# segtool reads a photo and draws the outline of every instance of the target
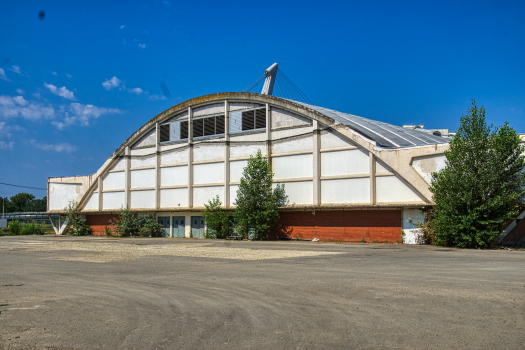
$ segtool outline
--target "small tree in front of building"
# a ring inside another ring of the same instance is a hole
[[[118,213],[118,220],[110,220],[110,224],[114,227],[114,231],[118,236],[123,237],[128,237],[139,236],[140,230],[142,226],[141,221],[130,209],[126,207],[121,209]]]
[[[207,204],[204,204],[206,209],[200,214],[205,218],[206,224],[206,229],[205,238],[226,238],[228,235],[229,225],[228,216],[226,212],[221,208],[222,203],[217,195],[213,200],[209,200]]]
[[[488,247],[495,244],[503,228],[503,224],[518,214],[519,204],[525,194],[525,179],[524,175],[525,159],[523,153],[525,149],[517,133],[506,123],[501,127],[494,129],[486,123],[484,107],[478,108],[473,99],[472,106],[462,118],[460,126],[450,143],[450,149],[445,152],[446,160],[446,167],[433,175],[431,189],[435,203],[433,220],[431,225],[435,232],[435,244],[467,248]]]
[[[241,179],[235,203],[236,207],[235,216],[237,223],[237,230],[242,236],[255,239],[262,239],[268,236],[271,229],[279,225],[279,214],[277,208],[285,204],[288,197],[285,193],[284,185],[279,185],[274,189],[272,189],[273,179],[274,175],[270,168],[269,162],[267,157],[263,157],[259,149],[256,156],[251,156],[246,167],[244,168],[243,175]]]
[[[91,235],[92,231],[92,227],[86,224],[86,219],[81,216],[80,211],[78,207],[78,203],[71,203],[65,208],[64,208],[68,222],[68,226],[72,229],[68,232],[72,235],[81,236]]]

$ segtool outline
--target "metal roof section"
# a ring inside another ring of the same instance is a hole
[[[357,116],[350,114],[344,113],[326,108],[312,105],[297,101],[292,101],[314,110],[331,118],[340,123],[353,129],[376,142],[378,146],[386,148],[399,148],[448,143],[449,139],[416,130],[409,129],[394,125]]]

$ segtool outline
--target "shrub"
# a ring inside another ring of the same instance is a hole
[[[164,229],[163,226],[159,223],[155,214],[149,214],[142,218],[141,223],[141,227],[139,231],[139,237],[161,237]]]
[[[139,236],[139,231],[141,227],[141,220],[128,208],[122,208],[118,213],[118,220],[110,220],[111,225],[115,227],[114,231],[118,236],[125,237]]]
[[[432,226],[433,223],[432,218],[432,212],[426,212],[425,215],[425,222],[423,223],[419,222],[415,222],[409,218],[408,221],[411,224],[417,227],[417,234],[415,238],[417,244],[436,244],[436,235],[435,231]]]
[[[107,226],[104,227],[104,232],[107,237],[109,237],[113,236],[112,230]]]
[[[78,204],[73,203],[68,205],[65,209],[66,213],[66,216],[68,220],[68,224],[71,228],[69,234],[76,236],[84,236],[92,234],[92,228],[86,224],[86,219],[81,216],[78,208]]]
[[[206,222],[206,227],[205,238],[227,238],[229,231],[229,221],[225,211],[221,207],[221,202],[218,195],[213,200],[209,200],[208,204],[204,204],[206,208],[201,214],[204,218]]]
[[[44,235],[45,231],[41,224],[33,223],[29,223],[27,224],[23,224],[21,228],[21,234],[24,235]]]
[[[19,220],[13,220],[9,223],[8,228],[9,230],[9,234],[14,235],[19,235],[20,233],[21,227],[18,221]]]

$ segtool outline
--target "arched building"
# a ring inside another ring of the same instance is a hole
[[[268,77],[262,94],[238,92],[212,94],[188,100],[165,111],[148,121],[121,145],[96,173],[86,176],[48,178],[48,212],[61,213],[69,203],[77,202],[96,234],[103,234],[104,227],[120,208],[127,207],[136,212],[155,212],[167,229],[167,235],[175,237],[203,237],[203,221],[199,215],[206,202],[218,195],[227,210],[233,208],[241,175],[248,158],[259,150],[270,159],[275,183],[284,183],[289,202],[281,211],[281,221],[292,237],[339,241],[395,242],[402,240],[402,230],[409,234],[412,227],[406,219],[423,220],[422,208],[431,205],[430,175],[444,166],[444,152],[448,147],[448,139],[414,129],[405,128],[287,99],[271,96],[273,75]]]

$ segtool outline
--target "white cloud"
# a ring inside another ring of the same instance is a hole
[[[13,65],[11,70],[16,73],[18,74],[22,74],[20,67],[18,66]]]
[[[67,99],[71,99],[71,100],[75,99],[74,94],[73,92],[68,90],[65,86],[58,88],[55,85],[44,83],[44,86],[48,89],[54,94],[63,97]]]
[[[0,68],[0,79],[7,81],[9,81],[11,80],[7,77],[3,68]]]
[[[123,29],[125,28],[125,25],[122,25],[118,28]]]
[[[119,87],[122,82],[122,81],[115,76],[110,79],[105,81],[102,83],[103,87],[107,90],[111,90],[113,88]]]
[[[16,92],[21,95],[25,94],[25,91],[24,90],[19,88],[20,89],[16,89]]]
[[[149,99],[154,101],[157,100],[165,100],[166,98],[166,96],[162,95],[158,95],[154,94],[154,95],[149,96]]]
[[[139,43],[138,46],[140,48],[145,49],[146,48],[146,44]]]
[[[64,109],[65,112],[63,121],[52,121],[52,124],[56,126],[59,130],[63,130],[67,126],[75,124],[79,124],[83,126],[90,126],[90,119],[94,118],[94,119],[98,118],[102,115],[107,114],[117,114],[122,112],[118,109],[110,109],[101,107],[97,107],[89,104],[85,105],[78,103],[71,103],[69,107]]]
[[[73,78],[72,77],[72,75],[70,74],[66,74],[66,77],[69,79]]]
[[[21,117],[30,120],[37,120],[42,118],[46,118],[50,119],[55,117],[55,111],[52,105],[47,106],[37,103],[27,101],[21,96],[11,97],[13,96],[0,95],[0,117],[8,118]]]
[[[14,141],[0,141],[0,150],[5,150],[10,149],[8,150],[13,150],[14,146]]]
[[[136,88],[130,89],[128,90],[130,93],[139,95],[145,92],[140,88],[138,87]]]
[[[63,152],[70,153],[76,150],[76,146],[72,145],[68,143],[50,144],[46,144],[40,143],[33,139],[32,139],[28,141],[28,143],[38,149],[45,150],[43,151],[48,151]]]
[[[58,75],[57,72],[52,72],[53,75],[57,76]]]

